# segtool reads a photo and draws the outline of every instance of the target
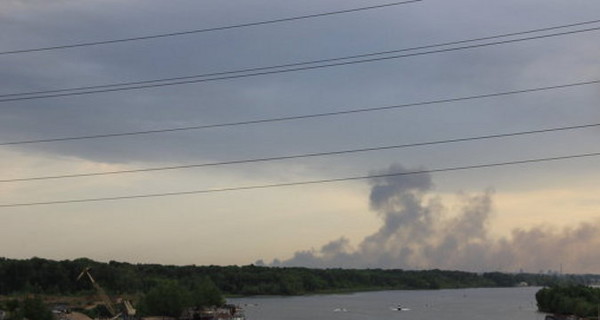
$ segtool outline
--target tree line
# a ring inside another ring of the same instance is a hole
[[[225,295],[296,295],[333,292],[368,290],[405,289],[436,289],[478,287],[508,287],[523,283],[539,286],[548,286],[564,283],[584,283],[588,280],[583,276],[563,276],[535,274],[511,274],[495,272],[478,274],[469,272],[434,270],[413,271],[396,269],[314,269],[295,267],[270,267],[250,265],[244,266],[180,266],[149,264],[135,264],[113,261],[103,263],[84,258],[72,260],[56,261],[38,258],[20,260],[0,258],[0,295],[27,294],[75,295],[90,293],[93,289],[89,282],[76,280],[81,271],[87,267],[91,267],[93,276],[100,285],[112,295],[119,295],[148,293],[168,281],[196,295],[215,295],[215,291]],[[213,293],[199,293],[201,287]]]

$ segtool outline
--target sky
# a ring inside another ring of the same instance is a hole
[[[18,259],[37,257],[59,260],[86,257],[97,260],[184,265],[261,265],[360,268],[447,269],[473,271],[600,273],[600,198],[599,171],[600,102],[599,25],[600,2],[590,0],[420,1],[330,15],[319,14],[393,3],[367,0],[248,1],[64,0],[59,1],[7,0],[0,5],[0,256]],[[156,87],[47,97],[16,94],[204,75],[417,48],[421,49],[363,57],[374,61],[334,60],[340,65],[266,74],[226,73],[237,77]],[[43,50],[37,49],[249,24],[310,15],[314,17],[141,40]],[[168,167],[195,166],[191,168],[71,177],[64,176]],[[44,142],[39,140],[153,131],[165,132]],[[442,44],[517,33],[513,36],[438,46]],[[525,33],[534,30],[585,23],[578,26]]]

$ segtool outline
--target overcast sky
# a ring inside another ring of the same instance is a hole
[[[0,180],[54,176],[224,162],[381,147],[596,124],[600,122],[600,88],[594,84],[445,103],[419,104],[424,102],[574,84],[600,80],[600,23],[407,52],[420,55],[324,68],[132,90],[8,101],[12,94],[200,75],[405,49],[599,20],[600,3],[590,0],[420,1],[368,10],[224,30],[101,45],[15,53],[6,52],[229,26],[371,6],[392,2],[364,0],[252,1],[193,0],[74,1],[7,0],[0,2],[0,139]],[[37,205],[33,203],[213,190],[380,175],[598,153],[599,126],[518,136],[325,156],[137,173],[0,183],[0,257],[70,259],[86,256],[93,259],[172,264],[220,265],[257,263],[325,267],[445,268],[475,271],[558,270],[562,264],[565,272],[600,272],[600,253],[592,251],[600,242],[600,162],[598,156],[466,170],[277,187],[107,201]],[[8,145],[4,143],[212,125],[401,105],[418,104],[411,107],[330,116],[140,135]],[[426,52],[500,41],[507,43],[433,53]],[[535,39],[510,42],[527,36]]]

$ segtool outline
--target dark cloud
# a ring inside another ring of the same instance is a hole
[[[88,96],[3,103],[0,133],[9,140],[131,131],[177,126],[217,123],[401,103],[547,84],[524,81],[522,71],[535,64],[551,66],[556,75],[563,76],[570,65],[553,63],[553,57],[569,52],[561,40],[528,43],[320,70],[200,84]],[[494,5],[465,0],[462,4],[426,2],[367,12],[267,26],[148,41],[17,55],[1,56],[0,73],[4,93],[21,92],[206,73],[395,49],[585,20],[579,10],[558,10],[561,2],[553,2],[526,14],[517,8],[528,8],[534,3],[513,1]],[[557,120],[548,115],[563,106],[549,106],[544,112],[491,101],[482,103],[422,108],[422,111],[392,112],[272,125],[133,138],[22,146],[25,151],[58,153],[103,162],[152,162],[171,161],[174,153],[182,161],[201,158],[243,157],[245,148],[252,146],[261,154],[273,150],[280,154],[297,150],[330,149],[337,146],[367,145],[398,142],[397,136],[411,141],[484,132],[486,128],[499,130],[519,123],[549,123]],[[220,1],[181,1],[177,6],[136,1],[125,3],[114,1],[97,5],[65,0],[52,5],[44,5],[39,1],[12,1],[8,9],[15,12],[16,20],[6,23],[8,41],[3,41],[0,50],[127,37],[270,19],[365,5],[359,1],[324,3],[318,1],[283,7],[271,1],[240,3],[228,8]],[[582,120],[596,108],[582,106],[579,112],[571,112],[560,119]],[[575,45],[589,43],[586,35],[570,39]],[[507,11],[515,17],[492,18]],[[32,9],[27,16],[18,3]],[[415,163],[425,163],[417,156],[411,156]],[[415,119],[428,124],[416,126]],[[11,28],[16,22],[21,28]]]

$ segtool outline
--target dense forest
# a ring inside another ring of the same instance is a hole
[[[108,263],[102,263],[83,258],[74,260],[56,261],[37,258],[18,260],[0,258],[0,295],[11,295],[27,293],[61,295],[79,295],[93,293],[93,288],[88,281],[76,281],[77,277],[85,267],[91,267],[94,278],[112,295],[132,295],[151,292],[158,287],[170,283],[194,292],[205,290],[216,291],[226,295],[295,295],[332,292],[393,289],[430,289],[480,287],[508,287],[524,283],[531,285],[546,286],[568,283],[577,283],[584,284],[588,279],[584,276],[563,276],[532,274],[509,274],[496,272],[479,274],[466,272],[434,270],[416,271],[377,269],[317,269],[282,267],[246,266],[170,266],[152,264],[133,264],[112,261]]]
[[[570,286],[556,286],[539,290],[536,294],[536,298],[539,310],[543,312],[565,315],[575,315],[579,317],[596,317],[600,312],[600,288],[596,288],[579,285],[572,285]]]

